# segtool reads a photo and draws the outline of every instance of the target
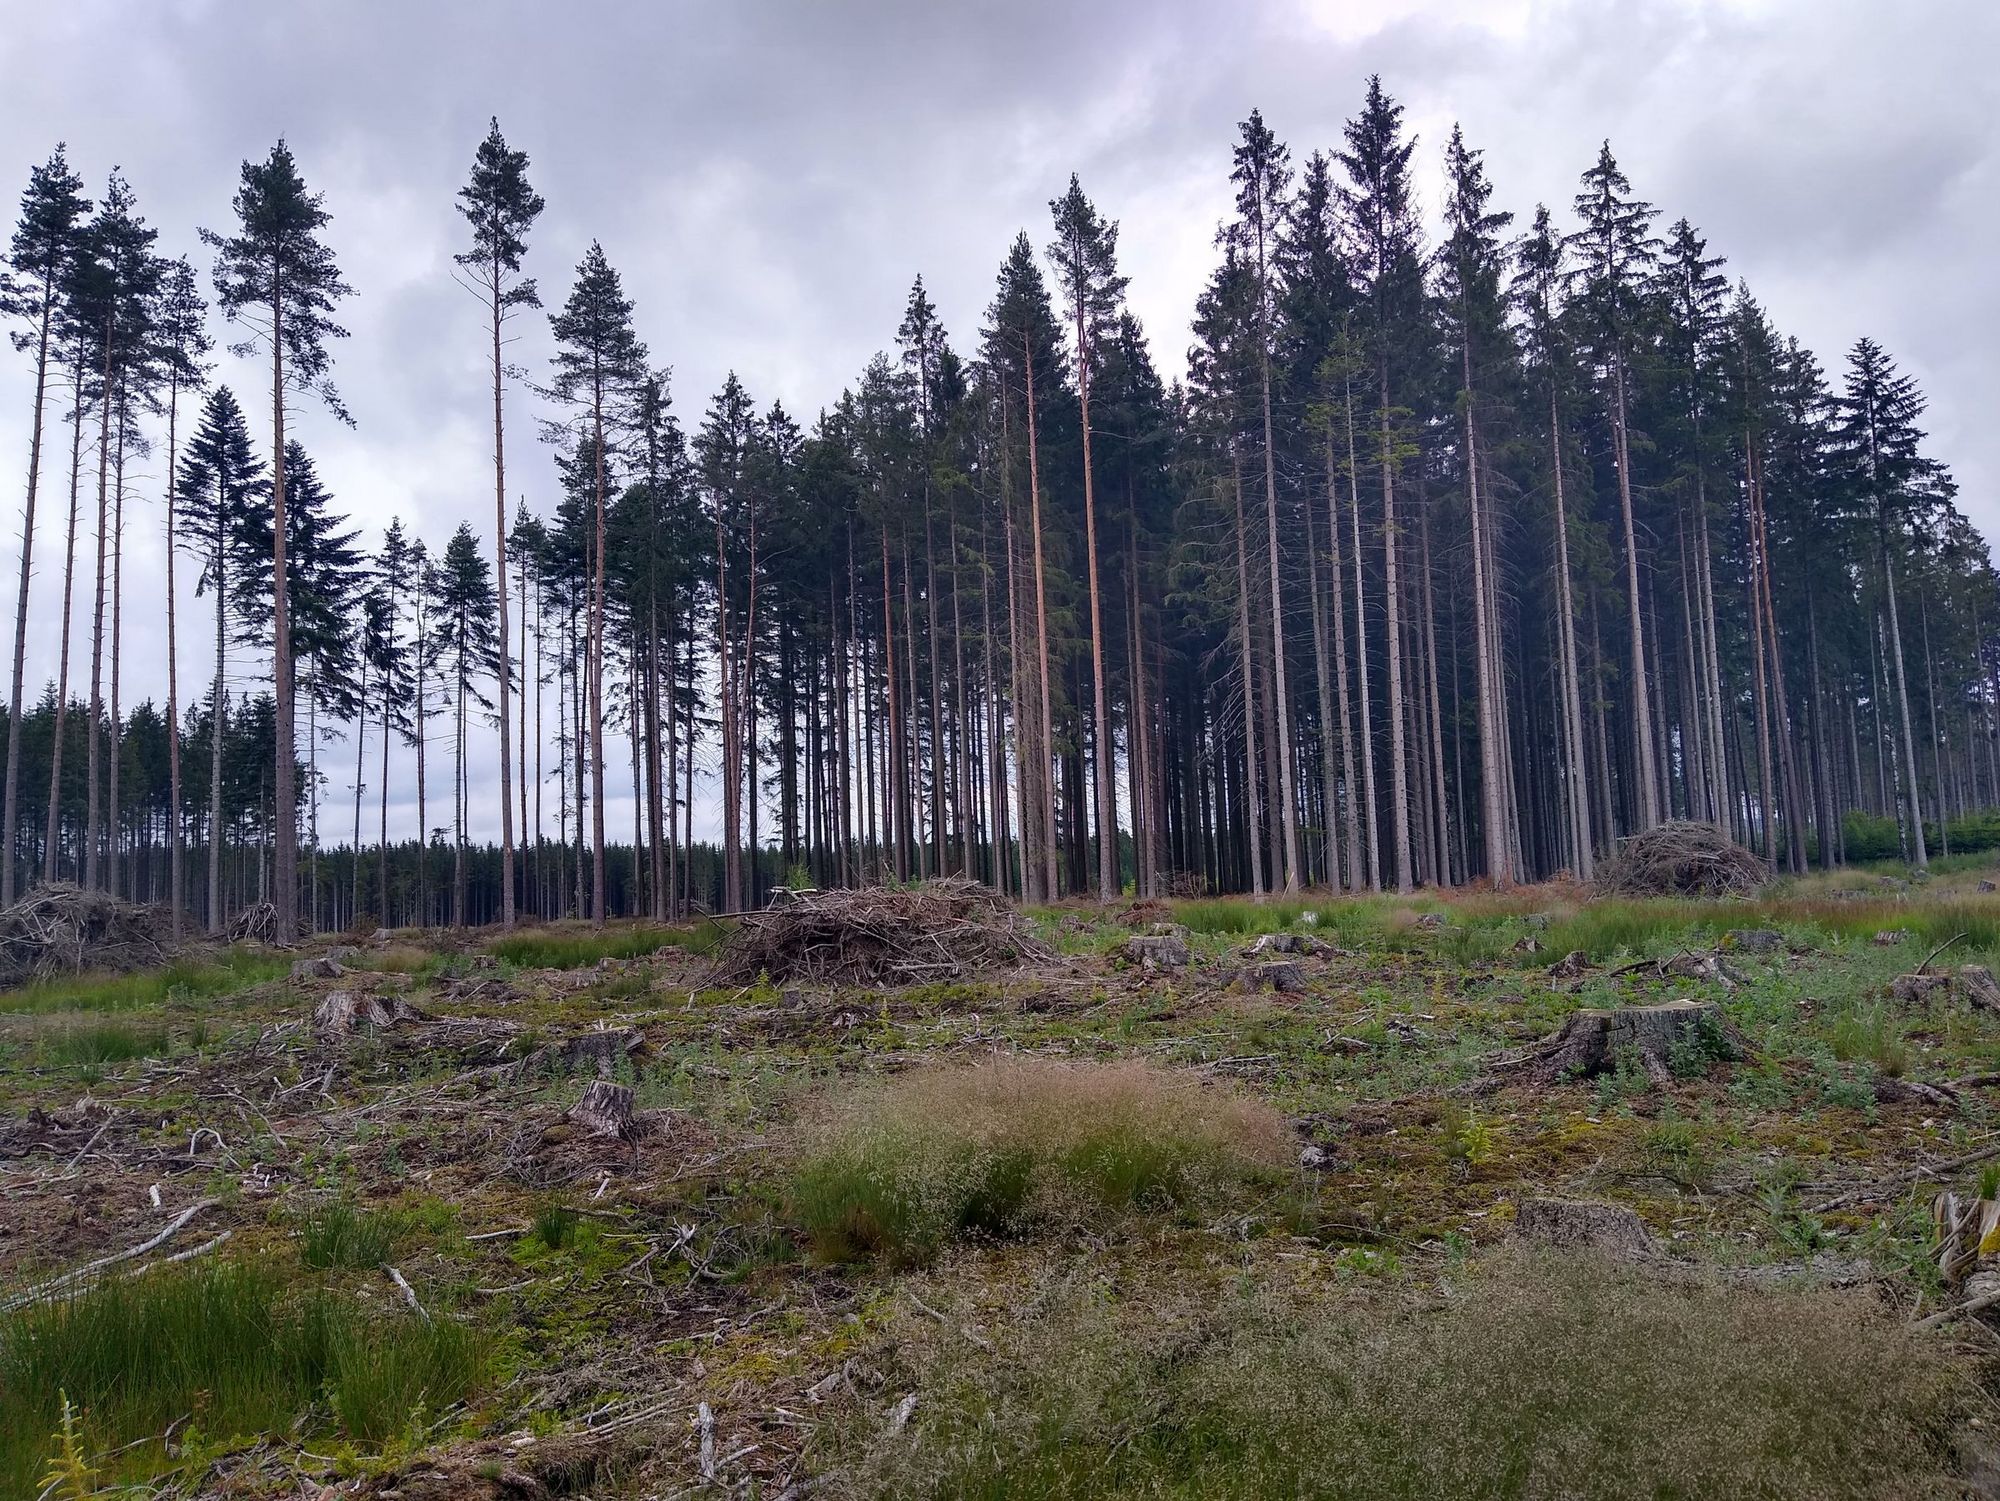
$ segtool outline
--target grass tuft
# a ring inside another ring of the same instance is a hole
[[[1136,1063],[1082,1064],[1020,1059],[919,1070],[863,1089],[829,1105],[808,1121],[791,1186],[792,1214],[818,1254],[834,1261],[879,1256],[895,1262],[921,1262],[960,1236],[1017,1234],[1045,1220],[1089,1221],[1131,1210],[1194,1210],[1232,1182],[1278,1167],[1291,1153],[1283,1119],[1267,1107],[1203,1086],[1195,1079]]]
[[[0,1318],[0,1494],[30,1496],[51,1464],[64,1396],[76,1406],[80,1447],[90,1465],[105,1479],[149,1478],[172,1466],[160,1439],[171,1424],[209,1440],[325,1432],[374,1448],[399,1438],[480,1390],[490,1373],[490,1353],[485,1336],[448,1318],[426,1319],[370,1309],[354,1298],[321,1287],[289,1285],[277,1268],[228,1261],[159,1271],[135,1280],[105,1282],[72,1299],[30,1305]]]
[[[340,1199],[310,1208],[300,1221],[298,1233],[300,1263],[313,1270],[374,1270],[387,1262],[410,1229],[408,1217],[394,1212],[365,1210]]]
[[[572,969],[589,967],[604,958],[629,959],[650,955],[670,946],[699,954],[714,952],[727,926],[709,919],[686,929],[642,924],[599,930],[536,929],[514,934],[488,945],[487,951],[508,962],[528,969]]]
[[[207,959],[179,959],[157,970],[118,975],[88,974],[47,978],[0,994],[0,1013],[39,1013],[70,1010],[123,1011],[153,1006],[172,1001],[213,998],[230,995],[289,973],[290,957],[239,947]]]
[[[892,1438],[879,1411],[838,1413],[829,1425],[838,1462],[824,1495],[904,1498],[1202,1498],[1395,1498],[1757,1496],[1779,1500],[1955,1494],[1949,1434],[1974,1392],[1946,1354],[1912,1336],[1890,1310],[1863,1294],[1679,1284],[1589,1259],[1501,1256],[1454,1275],[1450,1297],[1416,1310],[1393,1289],[1304,1296],[1248,1287],[1212,1298],[1182,1289],[1139,1291],[1119,1302],[1102,1279],[1063,1282],[975,1342],[959,1333],[977,1314],[902,1322],[897,1329],[907,1367],[887,1390],[919,1392],[915,1422]]]

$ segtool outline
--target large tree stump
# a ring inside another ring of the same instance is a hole
[[[1266,991],[1285,993],[1303,992],[1307,986],[1304,967],[1294,960],[1272,960],[1247,964],[1238,969],[1230,982],[1231,986],[1253,992]]]
[[[341,990],[327,992],[315,1008],[313,1022],[315,1031],[323,1037],[343,1037],[363,1028],[386,1029],[405,1022],[424,1021],[422,1014],[400,997]]]
[[[566,1113],[566,1119],[593,1136],[629,1139],[633,1133],[633,1115],[634,1093],[631,1087],[596,1078],[588,1084],[582,1096]]]
[[[605,1079],[612,1077],[620,1063],[643,1046],[644,1036],[632,1027],[583,1032],[562,1042],[540,1047],[522,1059],[516,1067],[517,1074],[563,1074],[592,1072]]]
[[[1646,1259],[1656,1254],[1657,1246],[1633,1210],[1609,1203],[1538,1198],[1520,1203],[1512,1231],[1516,1238],[1562,1249],[1584,1248],[1627,1259]]]
[[[1568,1076],[1591,1078],[1616,1070],[1621,1060],[1629,1059],[1659,1083],[1692,1060],[1708,1061],[1742,1056],[1741,1042],[1715,1003],[1683,999],[1661,1004],[1607,1009],[1586,1009],[1573,1012],[1556,1034],[1541,1045],[1533,1059],[1535,1076],[1552,1081]]]
[[[1186,941],[1175,933],[1133,936],[1122,946],[1122,955],[1126,961],[1146,971],[1185,969],[1191,961],[1191,951]]]

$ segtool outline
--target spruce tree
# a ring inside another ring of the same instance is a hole
[[[1896,555],[1904,548],[1907,533],[1940,506],[1946,481],[1943,471],[1921,451],[1924,434],[1918,423],[1927,405],[1912,376],[1898,370],[1893,360],[1875,340],[1863,337],[1849,351],[1844,391],[1837,400],[1837,462],[1853,507],[1873,535],[1900,734],[1899,778],[1907,825],[1905,836],[1912,864],[1922,870],[1928,867],[1928,852],[1922,818],[1901,617],[1896,587]]]
[[[0,907],[11,906],[15,898],[26,642],[36,514],[52,339],[61,332],[56,319],[80,249],[83,222],[92,205],[82,195],[82,179],[69,168],[64,145],[59,145],[46,163],[33,169],[21,201],[21,213],[8,245],[7,273],[0,276],[0,314],[22,324],[9,335],[17,351],[33,350],[35,372],[9,708],[4,810],[0,812]]]
[[[228,386],[218,386],[208,395],[199,424],[176,476],[178,512],[189,520],[181,540],[200,565],[196,594],[210,593],[214,603],[214,667],[208,707],[210,729],[207,876],[207,931],[219,934],[223,925],[221,862],[223,835],[223,764],[217,737],[228,716],[228,645],[237,636],[232,624],[237,598],[237,574],[252,546],[251,511],[259,474],[244,416]]]
[[[1268,576],[1270,596],[1271,681],[1275,712],[1280,836],[1278,884],[1285,893],[1296,893],[1301,882],[1298,800],[1294,779],[1287,654],[1284,635],[1285,601],[1279,564],[1280,534],[1276,444],[1272,411],[1272,367],[1276,289],[1273,267],[1280,227],[1285,216],[1290,178],[1289,153],[1254,111],[1239,127],[1240,139],[1233,152],[1232,182],[1236,185],[1237,220],[1222,232],[1234,236],[1242,247],[1255,298],[1254,329],[1260,404]]]
[[[498,661],[497,616],[493,581],[469,524],[461,523],[445,548],[436,573],[437,650],[446,665],[452,691],[455,735],[453,823],[454,841],[452,925],[462,927],[466,921],[465,823],[467,808],[467,719],[472,709],[489,710],[493,706],[480,687],[481,680],[497,672]]]
[[[168,269],[157,313],[155,351],[167,390],[168,447],[165,498],[165,580],[167,651],[167,703],[164,728],[168,771],[169,879],[171,918],[174,933],[178,935],[185,907],[184,852],[185,839],[181,771],[181,747],[178,669],[176,556],[180,546],[176,535],[179,446],[178,410],[183,390],[195,395],[206,385],[208,367],[206,357],[213,344],[205,328],[206,307],[198,291],[193,266],[183,257]]]
[[[1121,890],[1120,865],[1113,776],[1112,731],[1105,674],[1105,633],[1099,574],[1095,495],[1091,443],[1090,383],[1100,344],[1112,335],[1127,279],[1116,270],[1117,223],[1102,218],[1082,191],[1074,173],[1065,196],[1050,203],[1056,236],[1046,251],[1069,306],[1082,435],[1081,452],[1086,546],[1086,573],[1090,618],[1099,901],[1110,902]]]
[[[1405,610],[1400,569],[1402,542],[1397,514],[1398,482],[1403,466],[1415,456],[1405,429],[1424,384],[1422,335],[1424,292],[1417,219],[1410,165],[1417,141],[1404,135],[1401,106],[1383,90],[1379,77],[1370,78],[1362,112],[1343,127],[1347,149],[1338,155],[1351,183],[1343,196],[1351,233],[1368,362],[1372,365],[1376,403],[1375,462],[1379,471],[1385,608],[1387,715],[1390,732],[1390,807],[1397,890],[1407,892],[1413,885],[1405,686],[1403,637]]]
[[[286,392],[314,394],[339,420],[351,422],[330,380],[328,341],[347,333],[331,317],[339,299],[351,293],[321,232],[331,220],[320,195],[309,192],[282,138],[263,163],[244,162],[233,206],[239,222],[233,235],[202,230],[202,239],[217,250],[214,277],[219,306],[231,320],[247,323],[251,335],[231,351],[242,356],[267,351],[271,362],[273,557],[273,633],[276,684],[273,788],[277,807],[273,892],[279,941],[289,941],[297,932],[297,804],[291,627],[284,548],[287,540]]]
[[[1633,812],[1639,831],[1660,821],[1659,764],[1641,594],[1629,420],[1632,396],[1630,362],[1656,260],[1658,244],[1650,232],[1655,209],[1634,196],[1606,141],[1594,166],[1583,174],[1574,207],[1583,226],[1570,237],[1579,262],[1578,314],[1586,331],[1586,342],[1604,385],[1623,528],[1630,655],[1629,693],[1633,728]]]
[[[459,192],[460,210],[472,229],[473,249],[455,256],[487,308],[494,412],[495,542],[498,728],[500,745],[502,858],[502,924],[513,926],[516,906],[515,843],[512,785],[513,774],[509,702],[512,673],[509,638],[503,399],[504,380],[503,337],[507,320],[515,311],[541,306],[534,279],[520,276],[527,232],[546,205],[526,180],[527,155],[507,147],[495,118],[478,149],[469,183]]]
[[[1456,125],[1445,150],[1447,238],[1440,252],[1440,310],[1447,336],[1456,344],[1460,454],[1468,506],[1472,564],[1476,702],[1481,788],[1481,822],[1487,879],[1501,888],[1516,880],[1518,839],[1512,792],[1504,642],[1501,626],[1497,505],[1492,462],[1485,448],[1491,386],[1503,389],[1510,382],[1513,351],[1504,293],[1505,253],[1499,237],[1513,216],[1493,210],[1481,153],[1467,147]]]
[[[578,266],[576,283],[563,309],[551,317],[551,327],[558,346],[553,380],[546,395],[573,410],[573,419],[557,429],[574,437],[573,428],[583,428],[593,447],[593,531],[584,678],[588,697],[592,830],[591,919],[599,925],[605,920],[603,673],[605,634],[605,535],[610,476],[608,445],[632,392],[647,372],[645,347],[639,340],[631,322],[632,306],[600,245],[594,242]]]

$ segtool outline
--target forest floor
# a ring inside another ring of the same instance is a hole
[[[2000,1156],[2000,1017],[1956,983],[1897,999],[1898,975],[2000,963],[2000,895],[1976,890],[1988,868],[1963,861],[1918,883],[1872,870],[1777,883],[1755,901],[1590,901],[1580,890],[1061,907],[1028,918],[1053,952],[1025,966],[896,989],[709,984],[720,927],[560,926],[507,935],[372,934],[318,977],[293,974],[300,952],[212,951],[151,974],[42,983],[0,1000],[0,1496],[753,1496],[1992,1495],[1999,1339],[1977,1315],[1913,1329],[1958,1297],[1935,1270],[1932,1195],[2000,1189],[1974,1158]],[[1512,1066],[1576,1010],[1684,999],[1719,1003],[1733,1043],[1650,1072],[1627,1061],[1591,1080]],[[1624,1263],[1534,1251],[1510,1233],[1521,1204],[1542,1197],[1604,1201],[1637,1211],[1654,1250]],[[1242,951],[1270,931],[1313,938],[1296,991],[1247,988]],[[599,1137],[565,1115],[597,1078],[631,1087],[634,1127]],[[1125,943],[1158,921],[1186,925],[1192,964],[1159,972],[1126,961]],[[380,1024],[330,1034],[313,1017],[330,992],[381,1000]],[[1678,976],[1647,962],[1720,954]]]

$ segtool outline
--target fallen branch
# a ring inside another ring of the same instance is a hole
[[[182,1210],[164,1228],[148,1239],[132,1247],[97,1259],[71,1271],[32,1286],[1,1303],[0,1309],[10,1310],[24,1306],[52,1294],[65,1291],[107,1269],[138,1258],[168,1242],[198,1214],[219,1202],[213,1198],[204,1198]]]
[[[1971,1299],[1916,1321],[1911,1326],[1913,1330],[1920,1331],[1931,1329],[1952,1321],[1975,1314],[1995,1305],[2000,1305],[2000,1289]]]

